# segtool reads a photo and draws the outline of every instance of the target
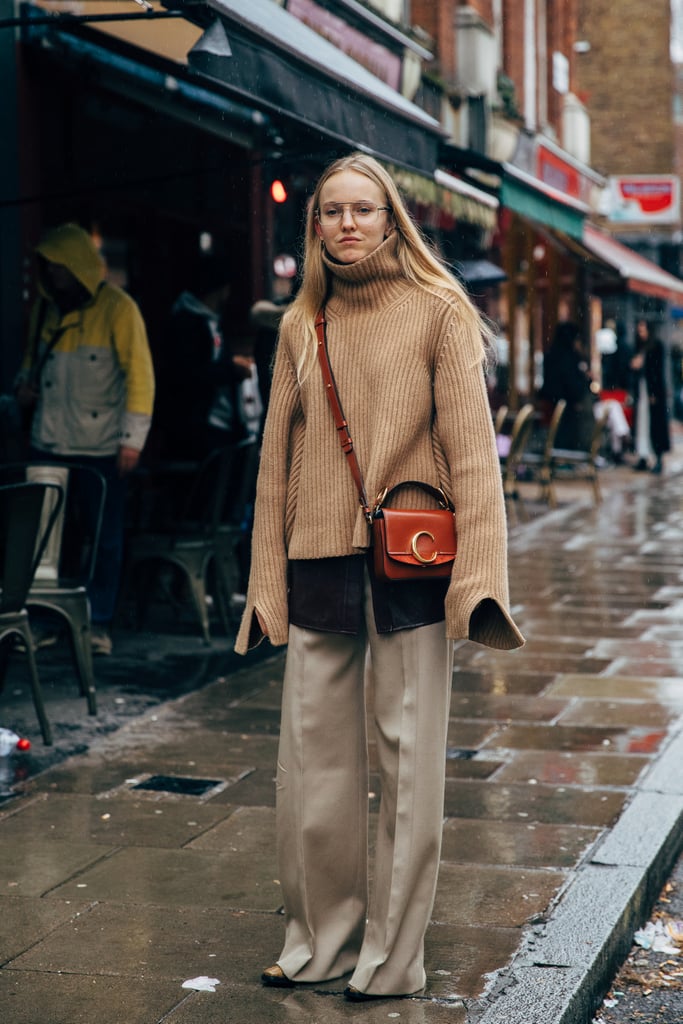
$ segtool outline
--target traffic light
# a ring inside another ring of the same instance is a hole
[[[280,179],[276,179],[272,181],[270,188],[270,193],[273,200],[279,204],[286,202],[288,195],[286,187]]]

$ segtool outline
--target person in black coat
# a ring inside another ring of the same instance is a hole
[[[247,436],[246,426],[241,418],[238,399],[238,385],[251,374],[251,360],[244,356],[232,355],[227,351],[223,334],[223,316],[230,289],[222,262],[213,257],[206,257],[200,262],[192,291],[184,290],[173,305],[166,331],[159,374],[155,425],[160,434],[163,457],[173,459],[201,460],[212,450]]]
[[[573,322],[562,322],[557,325],[552,342],[544,358],[544,378],[540,396],[554,406],[561,398],[567,402],[567,407],[560,423],[556,440],[556,447],[573,450],[589,450],[595,419],[593,411],[596,397],[591,388],[591,378],[588,360],[584,352],[579,328]]]
[[[638,460],[633,469],[642,470],[651,469],[653,473],[662,473],[663,455],[670,451],[669,415],[665,374],[665,351],[663,343],[651,334],[647,322],[641,319],[636,324],[635,352],[630,364],[634,376],[633,393],[635,405],[635,448]]]

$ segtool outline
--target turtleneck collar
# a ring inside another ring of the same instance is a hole
[[[323,261],[330,277],[331,289],[327,304],[332,313],[349,303],[356,309],[375,309],[389,305],[401,296],[410,284],[403,274],[397,255],[397,234],[393,232],[389,237],[367,256],[351,264],[342,264],[333,260],[324,249],[322,255]]]

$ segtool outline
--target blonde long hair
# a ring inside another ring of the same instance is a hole
[[[466,292],[444,265],[411,217],[392,177],[377,160],[361,152],[354,152],[333,162],[321,175],[308,206],[306,218],[302,283],[296,298],[284,316],[296,316],[306,327],[306,343],[298,368],[299,380],[303,379],[315,361],[316,340],[314,322],[317,313],[326,298],[329,285],[328,271],[322,257],[322,246],[316,230],[316,220],[322,188],[331,177],[340,172],[350,170],[363,174],[377,185],[385,193],[387,205],[391,208],[397,242],[397,257],[406,279],[425,288],[448,289],[457,300],[463,319],[463,326],[474,328],[482,338],[482,359],[490,351],[493,332],[469,298]]]

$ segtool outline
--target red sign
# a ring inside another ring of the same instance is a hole
[[[613,221],[635,223],[676,223],[680,218],[680,179],[673,175],[661,175],[639,176],[630,176],[614,176],[609,179],[609,219]]]
[[[580,200],[585,200],[584,191],[582,187],[582,176],[577,168],[540,144],[537,149],[537,168],[536,175],[541,181],[567,195]]]

